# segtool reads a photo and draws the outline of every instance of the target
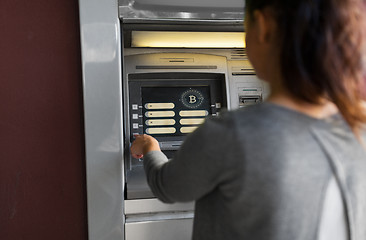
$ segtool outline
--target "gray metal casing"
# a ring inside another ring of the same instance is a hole
[[[119,0],[119,16],[125,22],[149,22],[156,21],[160,22],[169,21],[183,22],[190,24],[193,22],[223,22],[232,23],[243,22],[245,1],[243,0],[228,0],[224,1],[218,0],[203,0],[199,1],[193,0],[184,1],[178,0],[158,0],[154,1],[146,0]]]
[[[155,236],[164,239],[160,234],[163,234],[162,229],[174,228],[173,226],[182,226],[185,240],[189,238],[191,234],[193,204],[166,205],[155,199],[125,201],[124,150],[123,118],[122,59],[120,20],[119,7],[116,0],[79,0],[80,12],[80,28],[82,51],[83,85],[84,94],[87,184],[88,216],[89,240],[113,240],[130,239],[137,240]],[[238,94],[235,89],[242,88],[245,82],[261,85],[253,75],[246,77],[244,81],[231,76],[232,69],[230,66],[239,62],[231,61],[230,50],[214,50],[215,54],[228,59],[228,66],[224,71],[227,75],[227,91],[230,98],[228,102],[234,108],[238,108]],[[184,53],[190,53],[212,54],[213,49],[194,50],[185,48]],[[228,17],[229,22],[241,22],[240,17]],[[153,53],[162,50],[150,49],[144,49],[142,53]],[[169,52],[182,52],[182,49],[173,49]],[[124,55],[134,55],[133,49]],[[212,15],[211,21],[215,22],[217,16]],[[125,234],[125,229],[130,229],[130,234]],[[199,17],[195,20],[208,20]],[[227,21],[224,18],[218,21]],[[183,21],[187,15],[183,15]],[[144,205],[143,212],[140,211]]]
[[[120,23],[118,16],[118,6],[115,0],[79,0],[80,14],[80,27],[82,54],[85,128],[87,192],[88,216],[88,231],[90,240],[120,240],[124,238],[123,192],[124,194],[123,145],[122,117],[121,52]]]

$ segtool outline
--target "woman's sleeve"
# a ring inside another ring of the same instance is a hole
[[[233,123],[227,118],[213,118],[208,120],[195,131],[189,135],[179,150],[170,162],[162,152],[155,151],[151,152],[144,156],[144,165],[147,178],[150,187],[155,195],[164,202],[183,202],[197,200],[211,191],[221,182],[225,180],[225,172],[228,165],[227,163],[230,159],[229,149],[233,139]]]

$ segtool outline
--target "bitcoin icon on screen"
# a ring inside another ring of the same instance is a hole
[[[201,92],[197,90],[193,89],[190,89],[186,91],[181,95],[181,101],[183,104],[185,106],[189,108],[194,109],[198,108],[203,103],[204,99],[204,98]]]
[[[197,101],[197,97],[194,95],[189,95],[189,104],[195,104]]]

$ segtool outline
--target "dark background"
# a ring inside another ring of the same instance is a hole
[[[75,239],[82,240],[87,239],[87,219],[85,165],[81,60],[78,0],[0,0],[0,7],[0,240],[34,239],[71,240]]]

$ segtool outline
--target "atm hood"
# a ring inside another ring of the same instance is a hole
[[[151,23],[160,24],[207,25],[241,25],[242,27],[244,16],[244,0],[161,0],[119,0],[119,14],[120,18],[123,23]]]

